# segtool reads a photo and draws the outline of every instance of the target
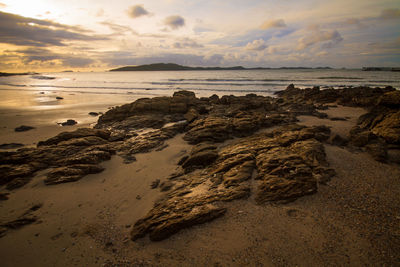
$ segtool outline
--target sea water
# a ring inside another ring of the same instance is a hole
[[[198,97],[206,97],[216,94],[220,96],[225,95],[242,95],[253,93],[260,95],[272,96],[274,92],[284,89],[288,85],[292,83],[297,87],[303,88],[317,86],[323,88],[340,88],[346,86],[369,86],[376,87],[391,86],[400,89],[400,72],[351,70],[343,69],[272,69],[270,70],[246,70],[224,71],[183,71],[95,72],[77,72],[45,73],[38,75],[28,75],[22,76],[0,77],[0,108],[6,103],[14,102],[11,98],[19,97],[17,93],[28,92],[32,94],[40,94],[42,102],[46,103],[47,98],[56,103],[52,97],[56,95],[79,95],[82,102],[92,102],[100,101],[112,104],[132,101],[140,97],[171,96],[176,90],[189,90],[195,92]]]

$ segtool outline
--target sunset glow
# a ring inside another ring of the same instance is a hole
[[[314,66],[323,66],[357,68],[364,66],[400,66],[400,1],[348,1],[340,0],[328,2],[311,0],[293,1],[240,1],[236,0],[214,1],[153,0],[149,1],[73,1],[59,0],[55,1],[43,0],[36,1],[10,0],[0,0],[0,71],[59,71],[68,69],[79,70],[105,70],[118,66],[165,62],[194,66],[231,66],[240,65],[248,67]]]

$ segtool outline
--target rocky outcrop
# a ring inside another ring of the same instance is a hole
[[[335,174],[334,170],[328,168],[323,147],[321,141],[329,138],[329,129],[325,127],[315,127],[309,128],[297,125],[291,125],[272,132],[253,135],[240,139],[222,147],[214,144],[205,142],[194,146],[189,156],[184,157],[180,162],[184,171],[170,177],[169,189],[144,218],[134,224],[131,234],[132,241],[149,234],[151,240],[159,240],[164,239],[182,229],[197,224],[212,220],[224,214],[226,210],[224,202],[247,197],[254,193],[259,204],[269,201],[292,201],[300,197],[317,192],[319,183],[325,183]],[[256,185],[255,192],[251,192],[251,181],[254,177]]]

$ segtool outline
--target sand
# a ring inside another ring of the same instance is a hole
[[[399,265],[400,245],[400,169],[397,165],[380,164],[364,152],[353,152],[343,148],[325,145],[328,162],[338,173],[326,186],[321,186],[316,194],[302,198],[288,204],[273,204],[257,205],[253,198],[230,202],[226,215],[209,223],[185,229],[165,240],[153,243],[147,237],[133,242],[129,240],[130,227],[138,219],[143,217],[161,194],[158,189],[150,189],[150,183],[156,179],[164,180],[175,171],[177,162],[190,147],[179,135],[167,141],[168,146],[165,150],[136,155],[137,161],[130,164],[123,164],[122,159],[117,156],[102,164],[106,170],[99,174],[87,176],[78,182],[49,186],[43,184],[44,172],[37,176],[27,185],[11,193],[9,200],[0,202],[0,222],[14,219],[36,204],[43,204],[42,208],[32,213],[40,218],[40,223],[35,223],[10,232],[0,239],[0,255],[2,266],[111,266],[116,263],[122,266],[324,266]],[[332,116],[349,117],[348,121],[334,121],[307,116],[299,117],[301,124],[310,125],[324,124],[332,127],[332,132],[345,136],[364,109],[339,107],[325,111]],[[46,139],[42,129],[37,129],[37,135],[31,140]]]

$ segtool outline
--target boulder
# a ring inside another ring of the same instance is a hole
[[[80,138],[92,136],[96,136],[101,138],[107,141],[110,135],[110,131],[106,130],[99,129],[85,128],[80,128],[76,130],[71,132],[63,132],[59,134],[56,136],[44,141],[40,141],[37,146],[43,146],[56,145],[61,142],[76,138]]]
[[[97,165],[87,164],[77,164],[58,168],[54,169],[47,174],[47,178],[43,181],[47,185],[53,185],[62,183],[73,182],[79,180],[88,174],[92,174],[99,173],[105,169]]]
[[[35,127],[23,125],[20,126],[15,128],[14,131],[17,132],[21,132],[28,131],[34,129],[35,129]]]

